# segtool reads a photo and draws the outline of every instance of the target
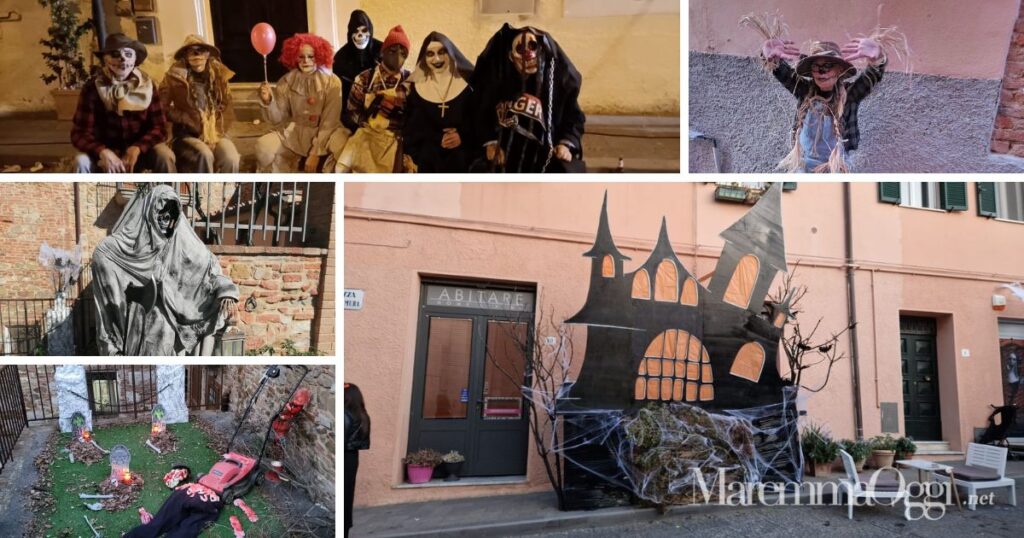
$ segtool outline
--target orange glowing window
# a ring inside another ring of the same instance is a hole
[[[673,400],[678,401],[682,401],[683,397],[683,381],[680,379],[675,379],[673,387]]]
[[[673,384],[671,380],[666,379],[661,382],[661,400],[667,401],[671,399],[672,395],[673,388]]]
[[[696,401],[697,397],[698,388],[698,384],[694,382],[686,382],[686,401]]]
[[[640,269],[635,273],[632,288],[632,298],[641,299],[651,299],[651,289],[649,276],[646,270]]]
[[[765,352],[762,346],[755,342],[750,342],[741,347],[735,358],[730,370],[730,374],[757,383],[761,375],[765,359]]]
[[[634,384],[634,400],[684,401],[695,402],[713,399],[713,390],[709,391],[703,387],[712,383],[711,366],[708,362],[708,353],[699,340],[684,330],[669,329],[659,334],[652,339],[639,363],[637,377]]]
[[[676,302],[678,294],[677,279],[677,269],[675,264],[669,260],[663,260],[657,268],[655,284],[655,300],[659,301]]]
[[[698,363],[689,362],[687,366],[687,379],[692,380],[699,380],[700,368]]]
[[[786,315],[783,311],[776,314],[774,322],[774,327],[781,328],[785,323],[786,319]]]
[[[611,255],[607,255],[603,257],[602,266],[602,277],[609,278],[615,277],[615,268],[614,261]]]
[[[639,400],[644,400],[646,391],[646,381],[642,376],[636,379],[635,388],[634,399]]]
[[[684,284],[680,299],[680,304],[691,306],[696,306],[698,303],[697,282],[692,278],[687,278]]]
[[[659,391],[660,387],[658,378],[649,378],[647,381],[647,398],[655,400],[659,398]]]
[[[659,333],[649,345],[645,353],[645,357],[654,357],[661,358],[663,355],[663,350],[665,333]]]
[[[687,347],[689,343],[690,336],[688,332],[680,330],[678,335],[676,347],[676,352],[675,357],[678,359],[685,359],[687,352]]]
[[[724,296],[724,300],[729,303],[742,308],[747,308],[750,302],[753,291],[756,284],[759,271],[759,261],[754,255],[745,255],[738,263],[730,281]]]
[[[675,358],[677,335],[677,331],[673,330],[668,330],[663,333],[665,335],[664,358]],[[687,333],[683,332],[684,336]]]
[[[701,381],[704,383],[712,383],[713,381],[712,369],[710,364],[703,364],[702,367]]]
[[[700,401],[709,401],[714,399],[714,390],[712,385],[707,384],[700,386]]]

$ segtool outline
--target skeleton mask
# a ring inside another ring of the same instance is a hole
[[[382,52],[382,63],[391,73],[399,72],[404,64],[408,56],[408,50],[403,46],[399,44],[395,44]]]
[[[540,44],[535,33],[528,30],[524,30],[514,39],[512,51],[510,53],[510,57],[519,73],[524,77],[535,74],[538,69],[539,54]]]
[[[104,65],[106,70],[111,77],[118,80],[125,80],[135,67],[136,63],[137,54],[135,50],[129,47],[125,47],[108,53],[104,56]]]
[[[370,32],[366,26],[358,26],[355,32],[351,34],[352,43],[356,46],[357,49],[362,50],[366,48],[370,40]]]
[[[210,52],[203,47],[193,46],[186,50],[186,58],[191,70],[197,73],[203,73],[207,68]]]
[[[314,50],[312,46],[308,45],[302,45],[299,52],[298,59],[298,67],[301,72],[307,74],[313,73],[317,67]]]
[[[439,76],[443,76],[450,72],[450,58],[447,51],[442,43],[438,41],[433,41],[427,45],[425,56],[425,60],[430,69],[430,71],[435,77]]]
[[[158,212],[156,221],[161,232],[165,237],[170,238],[174,230],[174,226],[178,216],[178,208],[176,204],[169,202],[167,202]]]

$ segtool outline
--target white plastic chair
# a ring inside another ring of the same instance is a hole
[[[971,479],[969,474],[963,466],[952,466],[953,480],[956,486],[966,489],[968,496],[968,506],[971,511],[976,509],[978,490],[1007,487],[1009,488],[1009,504],[1016,507],[1015,480],[1005,476],[1005,470],[1008,452],[1007,448],[969,442],[966,457],[965,465],[969,467],[977,467],[993,471],[996,478],[991,480],[979,479]],[[936,480],[948,483],[951,477],[936,472]]]
[[[840,454],[847,477],[840,479],[840,491],[844,493],[846,503],[848,507],[848,518],[853,520],[853,509],[856,502],[861,499],[866,499],[870,501],[888,500],[894,506],[900,499],[906,500],[909,496],[907,489],[902,487],[903,481],[899,481],[900,486],[896,490],[876,488],[872,489],[871,481],[863,482],[857,472],[853,458],[844,450],[840,449]],[[909,521],[909,515],[905,509],[903,517]],[[896,469],[891,469],[896,475],[901,477]]]

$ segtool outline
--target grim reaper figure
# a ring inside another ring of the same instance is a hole
[[[586,172],[582,156],[582,140],[585,116],[578,103],[582,77],[566,54],[549,34],[532,27],[517,29],[506,23],[490,40],[478,59],[469,83],[480,99],[479,113],[476,118],[478,135],[485,146],[486,162],[474,167],[474,171],[517,172]]]
[[[222,274],[219,262],[196,235],[183,217],[178,196],[169,186],[160,185],[134,196],[108,236],[94,250],[92,264],[95,298],[99,316],[98,327],[99,353],[107,355],[212,355],[215,334],[222,329],[235,311],[238,299],[238,289],[227,276]]]

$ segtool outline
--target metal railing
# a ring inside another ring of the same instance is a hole
[[[12,460],[14,448],[17,441],[28,422],[24,407],[17,367],[13,365],[0,366],[0,473],[5,466],[7,462]]]
[[[251,246],[261,243],[275,246],[302,245],[306,241],[308,225],[310,182],[254,182],[163,182],[179,194],[184,215],[198,235],[209,244],[243,244]],[[141,188],[149,188],[151,184],[124,182],[100,182],[97,189],[97,208],[101,201],[114,198],[123,206]]]

